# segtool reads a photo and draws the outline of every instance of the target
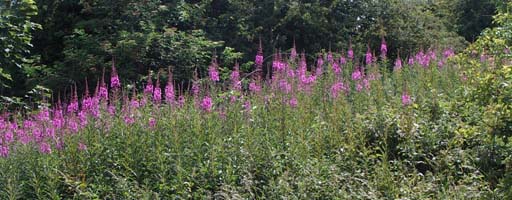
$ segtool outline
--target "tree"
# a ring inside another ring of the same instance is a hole
[[[27,77],[30,73],[34,58],[31,54],[32,40],[32,32],[41,27],[37,24],[30,21],[33,16],[37,15],[37,8],[34,0],[1,0],[0,3],[0,84],[0,95],[11,96],[23,96],[29,88],[27,85]]]

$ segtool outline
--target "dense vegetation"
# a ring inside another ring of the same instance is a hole
[[[1,1],[0,26],[2,107],[6,109],[0,117],[0,199],[196,199],[201,198],[240,199],[512,199],[512,58],[512,3],[500,1],[374,1],[163,1],[43,1]],[[489,27],[490,19],[468,20],[472,16],[481,16],[493,14],[493,25]]]
[[[452,47],[460,51],[467,44],[466,40],[472,42],[484,28],[489,26],[496,7],[494,0],[441,0],[437,1],[373,0],[350,1],[346,0],[329,1],[277,0],[250,1],[244,0],[151,0],[147,1],[129,0],[108,1],[104,0],[68,0],[1,0],[0,5],[0,33],[2,77],[0,95],[10,97],[2,102],[12,104],[27,102],[29,107],[40,100],[40,93],[57,95],[69,91],[69,86],[76,84],[83,93],[86,76],[92,87],[104,68],[109,68],[115,58],[122,80],[140,84],[148,70],[173,68],[174,80],[188,85],[196,68],[202,78],[206,73],[206,67],[214,55],[218,56],[225,71],[238,60],[243,71],[251,71],[252,57],[256,52],[260,38],[265,52],[270,53],[278,51],[289,52],[294,42],[299,52],[309,53],[346,50],[351,45],[360,56],[366,51],[367,44],[378,46],[384,36],[389,44],[389,57],[394,59],[399,51],[405,59],[407,52],[415,52],[421,49]],[[317,56],[309,56],[307,61],[312,61]]]

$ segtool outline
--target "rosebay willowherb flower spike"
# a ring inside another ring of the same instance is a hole
[[[211,81],[216,82],[220,81],[219,72],[217,71],[218,65],[216,59],[216,57],[214,56],[210,65],[208,69],[208,73]]]
[[[200,106],[203,111],[207,112],[211,112],[213,103],[212,104],[212,99],[208,95],[204,97],[201,102]]]
[[[297,52],[296,47],[295,40],[294,38],[293,46],[291,50],[290,57],[290,61],[293,61],[291,62],[295,61],[295,60],[297,56]]]
[[[173,81],[173,75],[170,69],[169,68],[168,75],[168,79],[167,84],[165,88],[165,94],[166,102],[170,104],[174,103],[175,99],[175,93]]]
[[[349,44],[349,48],[347,52],[347,57],[349,60],[353,60],[354,58],[354,53],[353,51],[351,41]]]
[[[232,72],[231,73],[230,77],[231,81],[231,86],[232,90],[234,90],[238,91],[242,89],[242,87],[240,79],[239,65],[238,62],[236,62]]]
[[[394,65],[395,63],[394,68],[395,72],[396,71],[401,69],[402,67],[402,61],[399,55],[398,55],[396,59]]]
[[[99,84],[99,88],[98,95],[101,100],[108,100],[108,90],[107,86],[105,82],[105,70],[103,67],[103,73],[100,85]]]
[[[410,96],[407,92],[408,91],[404,91],[402,94],[401,98],[403,106],[406,106],[412,104],[412,100]]]
[[[365,57],[366,61],[365,59],[367,65],[371,65],[373,61],[373,56],[369,45],[368,43],[367,50]]]
[[[115,90],[119,89],[121,86],[118,74],[115,65],[115,61],[113,57],[112,62],[112,67],[111,71],[110,87],[114,89]]]
[[[153,94],[153,101],[157,104],[161,103],[161,101],[162,95],[160,86],[159,73],[157,75],[157,80],[154,87]]]
[[[76,84],[73,90],[73,87],[71,88],[72,92],[71,91],[72,97],[71,95],[71,100],[67,108],[67,112],[70,113],[74,113],[78,111],[79,109],[78,101],[78,97],[77,93]]]
[[[148,79],[144,90],[144,94],[147,95],[151,95],[153,92],[154,86],[153,88],[152,76],[151,71],[148,75]]]
[[[381,46],[380,51],[381,49],[381,58],[384,59],[386,58],[388,49],[387,48],[387,44],[384,38],[385,37],[382,37]]]

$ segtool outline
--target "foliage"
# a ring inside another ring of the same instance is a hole
[[[25,83],[29,74],[30,70],[29,68],[33,65],[34,58],[30,52],[32,45],[32,32],[35,30],[40,28],[39,24],[32,22],[31,18],[36,15],[38,10],[33,0],[20,0],[14,1],[2,0],[0,3],[0,96],[23,96],[27,90]]]
[[[271,79],[255,83],[263,85],[260,92],[251,86],[243,85],[246,90],[234,87],[239,77],[231,75],[223,81],[232,85],[228,86],[209,77],[195,82],[199,88],[188,93],[179,90],[171,93],[167,84],[164,94],[160,93],[163,86],[146,82],[145,92],[131,93],[113,88],[103,85],[104,91],[84,99],[80,107],[76,97],[71,96],[68,101],[25,117],[11,115],[16,121],[3,118],[0,125],[6,127],[0,134],[6,142],[0,145],[4,158],[0,158],[0,195],[4,198],[109,198],[116,199],[234,198],[379,199],[383,198],[416,199],[434,198],[457,199],[506,198],[510,169],[501,165],[509,161],[510,143],[499,139],[499,146],[491,140],[494,127],[489,129],[488,123],[497,110],[491,111],[487,105],[508,106],[501,97],[489,104],[472,95],[487,94],[511,94],[502,83],[485,82],[487,75],[475,82],[466,61],[485,66],[487,62],[457,58],[452,61],[448,53],[431,51],[418,53],[414,64],[405,64],[390,73],[385,58],[364,66],[363,72],[353,59],[341,65],[341,72],[333,68],[339,61],[339,55],[309,72],[304,59],[275,59]],[[506,67],[496,74],[505,77],[505,84],[509,84],[510,68]],[[16,135],[15,140],[8,139],[11,133]],[[480,111],[489,109],[489,115]],[[509,120],[504,114],[502,120]]]

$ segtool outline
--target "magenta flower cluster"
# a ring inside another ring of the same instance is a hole
[[[22,119],[10,114],[0,116],[0,157],[7,157],[12,154],[15,146],[19,144],[33,146],[35,150],[43,154],[50,154],[59,150],[74,147],[81,151],[87,151],[87,141],[80,138],[74,146],[64,142],[66,137],[71,136],[79,137],[83,129],[89,126],[97,128],[108,132],[113,122],[104,119],[111,117],[119,117],[128,127],[137,124],[153,129],[161,122],[157,115],[153,115],[149,118],[143,118],[141,112],[145,107],[156,108],[167,106],[178,109],[184,107],[188,100],[199,111],[205,114],[215,113],[225,119],[226,114],[219,102],[226,100],[233,106],[239,105],[246,115],[251,115],[252,110],[250,96],[257,95],[263,99],[266,104],[278,102],[290,109],[297,109],[301,107],[301,100],[316,90],[324,90],[327,98],[334,100],[373,88],[372,84],[382,77],[375,69],[377,60],[368,46],[365,56],[365,63],[359,63],[355,58],[354,52],[350,44],[346,55],[342,53],[330,52],[326,54],[319,54],[314,65],[308,66],[305,53],[297,54],[295,45],[289,57],[276,52],[273,57],[271,70],[267,75],[268,79],[264,80],[262,75],[263,55],[261,44],[255,59],[254,71],[244,77],[237,62],[229,75],[229,80],[222,80],[219,74],[217,60],[213,59],[211,64],[208,68],[208,82],[214,85],[205,85],[197,78],[190,84],[189,89],[175,88],[172,71],[169,70],[163,93],[160,83],[160,74],[157,72],[155,84],[153,74],[149,73],[142,95],[138,95],[134,88],[130,96],[123,89],[113,61],[110,79],[110,85],[105,84],[105,72],[97,83],[94,92],[90,94],[87,79],[84,93],[81,97],[77,94],[78,88],[74,87],[64,101],[59,97],[52,107],[43,108],[38,112]],[[402,59],[398,56],[394,63],[394,71],[398,71],[405,67],[421,66],[426,68],[434,66],[440,67],[456,54],[450,48],[439,54],[432,49],[425,52],[422,50],[415,54],[407,56],[407,64],[402,63]],[[402,106],[407,106],[413,104],[413,94],[406,87],[403,93],[396,99],[401,99]],[[380,49],[383,60],[388,52],[386,43],[383,39]],[[223,85],[224,81],[226,87],[221,87],[231,91],[226,93],[211,87]],[[333,80],[327,84],[322,84],[327,80]],[[123,95],[117,99],[116,94]]]

